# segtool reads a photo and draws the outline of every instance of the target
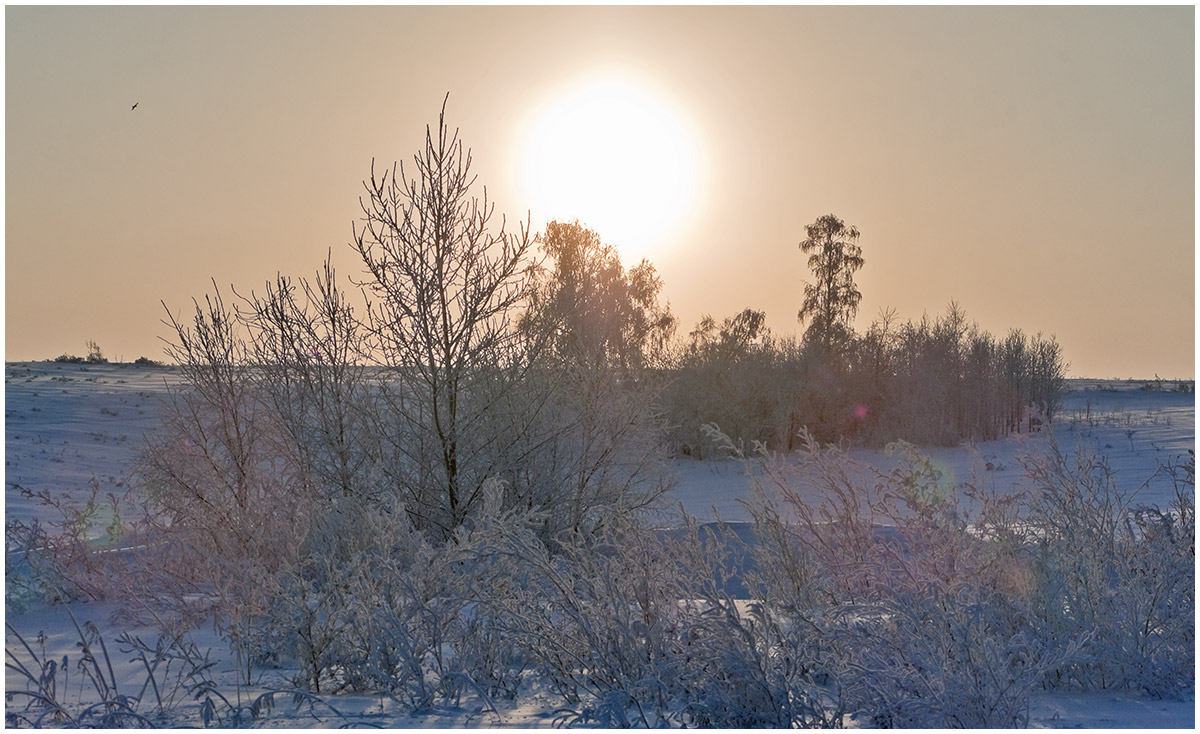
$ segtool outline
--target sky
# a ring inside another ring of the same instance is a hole
[[[863,330],[887,308],[904,320],[938,316],[954,300],[979,327],[1001,337],[1012,328],[1056,337],[1075,377],[1192,378],[1195,370],[1195,23],[1193,7],[62,7],[5,7],[5,360],[33,360],[86,352],[90,339],[111,359],[162,358],[166,311],[185,312],[214,287],[259,290],[277,275],[312,276],[330,251],[342,277],[362,274],[349,245],[370,166],[411,160],[449,92],[445,115],[472,153],[478,188],[512,227],[527,216],[535,233],[550,219],[580,219],[619,251],[628,266],[645,256],[655,265],[684,335],[707,313],[719,320],[749,307],[765,311],[773,334],[797,334],[807,259],[798,249],[806,225],[829,213],[858,228],[865,264],[855,278],[863,297],[855,326]]]

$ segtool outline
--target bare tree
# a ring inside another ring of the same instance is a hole
[[[271,406],[289,440],[283,448],[293,453],[292,460],[319,496],[373,499],[379,492],[368,484],[372,476],[367,469],[376,454],[371,447],[367,418],[373,398],[371,372],[366,360],[366,332],[338,281],[329,256],[314,280],[295,279],[280,275],[262,293],[243,298],[237,315],[250,334],[249,354],[259,398]]]
[[[361,205],[364,216],[361,227],[356,226],[354,244],[370,276],[366,288],[381,300],[370,307],[367,320],[372,351],[392,372],[384,392],[390,411],[402,424],[393,427],[396,477],[416,502],[408,508],[423,523],[449,529],[461,524],[470,505],[478,499],[485,476],[466,470],[466,449],[484,457],[496,448],[471,432],[488,403],[483,386],[492,392],[505,368],[520,369],[517,353],[520,337],[510,325],[510,315],[525,295],[530,239],[526,222],[516,234],[506,232],[503,219],[497,234],[489,230],[494,206],[472,196],[471,153],[445,124],[445,101],[435,131],[427,127],[424,150],[413,157],[417,176],[409,179],[402,164],[377,176],[374,163]],[[429,447],[436,458],[428,464]],[[432,436],[433,447],[422,445]]]

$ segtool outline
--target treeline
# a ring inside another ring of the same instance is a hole
[[[718,323],[706,316],[689,335],[662,399],[671,421],[673,444],[680,452],[702,458],[709,452],[701,426],[715,422],[727,435],[778,450],[792,450],[803,427],[822,442],[877,446],[899,439],[923,445],[952,445],[965,441],[987,440],[1030,429],[1053,418],[1065,393],[1065,364],[1060,345],[1051,337],[1029,336],[1016,328],[1000,339],[972,324],[955,302],[941,316],[899,323],[891,311],[875,321],[864,335],[851,332],[835,353],[794,337],[775,338],[765,327],[765,312],[747,309]]]
[[[861,298],[853,276],[865,263],[858,230],[833,215],[824,215],[808,226],[798,249],[807,254],[812,280],[803,284],[803,299],[797,318],[808,325],[801,339],[772,337],[766,329],[764,312],[746,309],[719,324],[706,315],[690,334],[665,399],[680,451],[703,457],[705,449],[701,425],[716,422],[728,436],[778,449],[792,449],[803,428],[820,441],[880,445],[899,439],[922,444],[948,445],[970,440],[985,440],[1034,427],[1053,418],[1064,395],[1066,363],[1056,340],[1013,330],[1002,340],[981,331],[953,301],[942,317],[899,324],[894,311],[886,311],[860,336],[852,326]]]

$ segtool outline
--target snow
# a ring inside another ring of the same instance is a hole
[[[1172,481],[1157,470],[1166,461],[1180,461],[1195,444],[1195,401],[1193,393],[1140,390],[1144,383],[1109,383],[1106,389],[1077,390],[1070,392],[1054,422],[1054,437],[1065,450],[1078,444],[1093,448],[1106,458],[1123,490],[1129,493],[1136,504],[1168,506],[1173,495]],[[762,468],[736,461],[703,461],[679,460],[673,465],[679,484],[670,498],[703,522],[720,518],[727,522],[750,521],[749,513],[738,501],[748,499],[755,482],[763,479]],[[1018,488],[1020,469],[1018,458],[1021,454],[1043,449],[1049,437],[1048,432],[1013,434],[1006,438],[949,448],[921,448],[952,482],[986,480],[998,490]],[[853,459],[885,472],[895,467],[898,461],[877,450],[853,449],[848,452]]]
[[[1194,729],[1195,701],[1172,701],[1140,699],[1119,693],[1103,692],[1076,693],[1056,692],[1051,694],[1035,692],[1031,703],[1030,728],[1056,728],[1089,729],[1111,728],[1136,730],[1167,729]]]
[[[120,496],[129,490],[131,474],[146,433],[156,428],[156,409],[169,384],[178,383],[178,373],[170,368],[107,364],[9,363],[5,371],[5,519],[53,521],[39,501],[21,493],[46,491],[82,502],[91,492],[91,485]],[[1143,504],[1169,505],[1173,487],[1157,470],[1162,463],[1181,460],[1195,445],[1195,395],[1172,391],[1174,383],[1078,380],[1050,430],[965,446],[926,450],[936,466],[956,481],[983,481],[999,491],[1020,489],[1020,454],[1043,449],[1051,433],[1064,448],[1081,443],[1106,456],[1121,486]],[[1036,693],[1032,704],[1030,725],[1039,728],[1193,728],[1195,703],[1151,700],[1120,693],[1055,693]],[[543,727],[553,724],[553,714],[536,694],[509,706],[465,695],[462,708],[406,715],[395,704],[378,697],[334,697],[329,703],[358,722],[391,727]],[[678,480],[668,499],[705,523],[718,517],[731,523],[751,520],[740,501],[750,498],[762,471],[735,461],[696,461],[681,458],[670,465]],[[68,605],[81,625],[92,620],[102,632],[121,691],[136,695],[146,680],[145,668],[120,649],[116,639],[123,631],[153,641],[154,630],[122,621],[111,603]],[[6,620],[39,653],[43,644],[47,659],[78,658],[78,635],[64,607],[40,607],[8,615]],[[248,701],[272,688],[288,690],[287,671],[261,671],[258,680],[240,691],[229,648],[210,628],[189,632],[199,648],[209,650],[215,665],[209,670],[214,683],[233,701],[239,695]],[[296,707],[281,693],[265,725],[330,727],[345,723],[329,709]],[[895,462],[882,451],[851,450],[853,458],[885,471]],[[6,691],[23,690],[26,682],[10,668],[6,673]],[[73,675],[69,684],[83,696],[89,691],[81,675]],[[6,634],[6,648],[24,651],[11,631]],[[668,524],[672,513],[664,510],[660,519]],[[196,705],[185,699],[180,707]]]
[[[5,364],[5,518],[29,520],[43,512],[38,501],[21,497],[20,487],[35,492],[43,491],[81,493],[94,478],[104,493],[124,494],[132,465],[144,444],[143,435],[158,425],[158,406],[168,385],[179,382],[175,370],[126,364],[90,365],[45,362]]]

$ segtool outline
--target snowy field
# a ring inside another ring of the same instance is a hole
[[[168,385],[180,379],[170,368],[42,363],[10,363],[5,366],[5,518],[26,521],[55,519],[48,508],[26,494],[44,492],[80,503],[93,494],[122,496],[131,487],[131,471],[146,432],[155,430],[157,406]],[[1053,436],[1064,449],[1083,443],[1106,457],[1121,487],[1141,504],[1168,506],[1173,485],[1156,470],[1169,461],[1179,462],[1195,444],[1195,395],[1174,391],[1175,382],[1077,381],[1053,427]],[[231,713],[256,702],[275,704],[259,725],[286,727],[332,727],[350,723],[389,727],[540,727],[554,724],[554,713],[540,706],[536,692],[513,708],[466,695],[460,708],[435,710],[418,716],[398,715],[395,704],[379,697],[341,696],[295,705],[289,694],[260,697],[269,691],[290,689],[288,669],[262,671],[256,686],[239,688],[228,648],[208,627],[190,632],[198,651],[206,651],[212,664],[205,672],[230,705],[214,709],[213,725],[229,725]],[[6,620],[41,660],[70,660],[69,692],[58,691],[63,701],[86,700],[96,685],[75,668],[81,653],[72,614],[79,624],[94,623],[105,641],[113,684],[128,696],[149,696],[145,663],[117,640],[123,632],[153,643],[156,631],[119,622],[119,610],[109,603],[18,609],[6,603]],[[1034,694],[1029,725],[1044,728],[1193,728],[1195,703],[1141,699],[1122,692],[1078,694]],[[751,497],[757,476],[741,462],[679,460],[670,465],[678,481],[669,499],[702,521],[746,522],[750,517],[739,501]],[[981,483],[998,491],[1019,487],[1021,455],[1043,450],[1049,431],[957,448],[927,450],[936,467],[957,483]],[[163,674],[157,696],[177,696],[173,705],[181,722],[201,724],[201,709]],[[886,471],[893,460],[880,451],[850,451],[854,458]],[[30,666],[30,652],[10,629],[6,634],[6,649]],[[28,681],[10,665],[6,673],[6,693],[27,689]],[[7,701],[8,711],[25,705],[21,697]],[[670,511],[663,511],[659,521],[670,525]]]
[[[1132,494],[1135,504],[1169,506],[1173,491],[1170,479],[1156,471],[1167,460],[1177,460],[1195,446],[1195,395],[1174,391],[1175,382],[1164,383],[1161,390],[1142,389],[1146,381],[1075,381],[1082,389],[1071,390],[1055,423],[1055,438],[1065,451],[1079,444],[1093,448],[1107,460],[1123,490]],[[755,479],[743,464],[735,461],[713,462],[682,461],[674,465],[680,482],[673,496],[689,514],[706,521],[719,517],[728,523],[750,520],[740,500],[747,498]],[[1019,457],[1042,448],[1046,437],[1043,433],[1013,435],[1005,439],[952,448],[921,448],[937,467],[955,482],[981,482],[1002,490],[1018,481],[1020,472]],[[885,471],[894,467],[897,462],[880,451],[853,449],[848,452],[851,457]]]

